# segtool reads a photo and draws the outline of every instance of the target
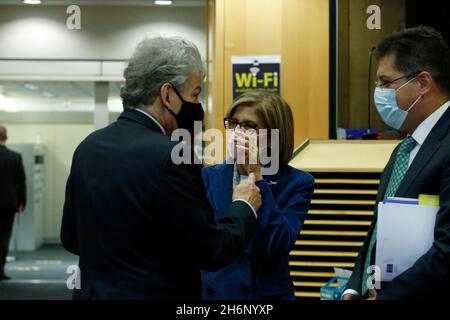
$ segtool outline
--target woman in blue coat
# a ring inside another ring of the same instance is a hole
[[[238,300],[273,299],[295,300],[295,288],[290,278],[289,255],[294,246],[307,214],[314,188],[314,180],[311,175],[288,165],[292,157],[294,140],[293,133],[293,117],[290,107],[279,95],[260,91],[243,94],[234,101],[225,119],[225,126],[230,135],[228,142],[228,153],[230,158],[224,163],[202,169],[202,175],[208,198],[216,213],[217,220],[221,218],[232,200],[233,189],[253,171],[262,194],[262,205],[258,212],[257,226],[253,238],[240,256],[224,268],[216,272],[202,272],[203,299]],[[257,161],[249,161],[254,154],[251,142],[257,140]],[[278,136],[273,130],[278,128]],[[271,159],[265,162],[260,159]],[[279,143],[277,148],[275,143]]]

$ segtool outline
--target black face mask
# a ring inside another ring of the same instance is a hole
[[[203,123],[204,117],[204,111],[201,103],[196,103],[185,101],[174,86],[172,84],[172,87],[182,102],[181,110],[176,115],[172,110],[168,109],[168,110],[176,119],[179,128],[187,129],[191,135],[193,140],[194,134],[194,121],[202,121]]]

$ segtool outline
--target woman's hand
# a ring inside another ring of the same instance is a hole
[[[235,144],[237,151],[237,165],[244,171],[246,175],[250,175],[251,172],[255,175],[256,181],[262,180],[260,160],[259,156],[258,147],[258,138],[256,134],[248,134],[242,130],[236,130],[235,135]],[[242,160],[245,163],[241,163]]]

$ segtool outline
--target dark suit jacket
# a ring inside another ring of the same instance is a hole
[[[0,212],[17,212],[20,203],[26,204],[26,180],[21,155],[8,149],[4,145],[0,145]]]
[[[285,165],[274,176],[266,176],[263,180],[255,182],[262,192],[262,205],[259,210],[257,224],[254,237],[242,252],[240,256],[224,268],[216,272],[202,272],[203,298],[208,299],[234,300],[255,299],[295,299],[295,289],[290,277],[289,260],[289,253],[293,249],[301,228],[306,217],[314,188],[314,179],[310,174]],[[203,180],[207,189],[208,198],[215,209],[218,220],[226,213],[226,209],[231,202],[234,165],[230,164],[221,164],[202,169]]]
[[[429,251],[416,261],[414,265],[389,283],[378,295],[378,299],[434,299],[439,298],[446,299],[450,298],[450,169],[450,107],[431,131],[411,165],[396,193],[396,197],[418,198],[419,194],[440,195],[440,209],[437,215],[434,233],[434,242]],[[376,209],[374,218],[367,237],[356,261],[355,269],[346,287],[361,292],[362,273],[369,242],[372,235],[377,217]],[[387,165],[382,174],[377,199],[377,203],[383,200],[392,171],[398,146],[394,151]],[[375,260],[375,250],[373,250],[371,262]]]
[[[115,123],[88,136],[75,151],[70,175],[67,182],[61,237],[62,243],[67,250],[80,256],[81,290],[74,290],[74,299],[201,299],[200,269],[217,270],[237,256],[251,236],[256,220],[252,209],[242,201],[238,201],[229,206],[227,213],[219,224],[215,219],[213,210],[208,202],[201,178],[201,167],[194,165],[174,165],[171,160],[171,152],[176,143],[163,134],[155,122],[145,115],[135,110],[125,110]]]

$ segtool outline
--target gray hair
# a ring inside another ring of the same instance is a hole
[[[158,96],[162,85],[169,82],[173,84],[178,90],[183,90],[190,75],[195,72],[199,73],[202,80],[205,76],[205,69],[198,49],[194,43],[175,37],[156,37],[154,38],[148,38],[139,43],[129,62],[127,67],[124,72],[125,84],[121,91],[121,96],[124,108],[145,106],[153,103]]]

